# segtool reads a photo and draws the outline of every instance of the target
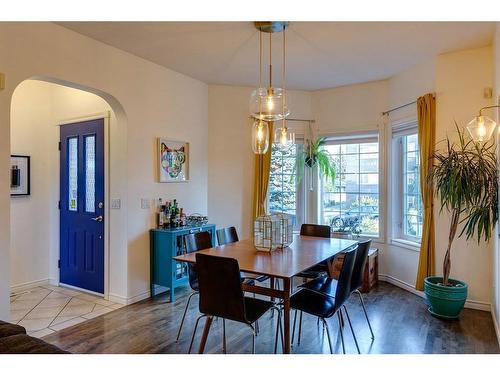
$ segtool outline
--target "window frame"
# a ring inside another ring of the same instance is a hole
[[[306,175],[304,175],[299,184],[295,186],[296,188],[295,192],[296,198],[296,226],[295,224],[292,231],[296,232],[300,231],[300,226],[307,221],[307,210],[305,186],[306,184]],[[268,212],[270,213],[270,206],[271,184],[271,179],[272,173],[270,170],[269,177],[269,182],[266,201],[266,207]],[[304,139],[301,137],[297,137],[295,140],[295,146],[300,145],[304,146]],[[274,143],[276,142],[270,142],[270,148]],[[301,150],[297,150],[297,156],[300,151]],[[272,154],[271,155],[271,163],[272,161]]]
[[[392,178],[393,195],[392,219],[391,221],[392,241],[400,246],[419,251],[421,243],[421,237],[409,235],[405,233],[404,225],[405,213],[405,186],[405,152],[403,142],[403,137],[418,134],[418,123],[416,119],[412,119],[401,123],[392,124],[391,128],[392,156],[392,166],[391,170]]]
[[[384,204],[385,206],[385,200],[383,196],[385,192],[385,187],[383,179],[385,162],[384,155],[384,139],[383,134],[377,129],[369,131],[357,131],[351,133],[335,134],[322,134],[321,136],[327,138],[326,145],[332,145],[372,143],[377,143],[378,147],[377,151],[378,155],[378,170],[376,174],[378,175],[378,201],[378,235],[360,233],[359,239],[370,239],[378,243],[384,243],[385,239],[384,235],[385,231],[384,221],[385,213]],[[317,222],[321,224],[323,217],[323,207],[322,200],[323,192],[322,179],[316,172],[317,190]],[[358,172],[358,176],[362,173]],[[366,193],[369,194],[376,194],[374,193]]]

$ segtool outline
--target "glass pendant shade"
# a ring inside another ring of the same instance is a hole
[[[259,119],[255,119],[253,123],[252,130],[252,149],[255,154],[265,154],[269,147],[269,126],[267,122]]]
[[[467,124],[467,129],[473,140],[477,142],[481,142],[486,141],[490,139],[495,129],[496,125],[495,121],[488,117],[480,115],[476,117],[471,121]]]
[[[286,118],[290,112],[286,105],[286,91],[281,88],[268,88],[260,87],[252,92],[250,100],[250,113],[252,117],[267,121],[277,121]]]
[[[291,131],[286,127],[283,126],[275,130],[274,137],[274,143],[277,143],[283,145],[283,146],[295,144],[295,133]]]

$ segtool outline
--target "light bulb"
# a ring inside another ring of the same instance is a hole
[[[257,139],[260,143],[263,140],[264,136],[263,126],[262,121],[259,121],[259,123],[257,131]]]
[[[479,116],[477,120],[477,125],[478,127],[477,132],[478,130],[478,136],[482,139],[484,138],[486,134],[486,130],[483,116]]]
[[[288,142],[287,136],[287,132],[286,128],[282,128],[281,131],[280,138],[280,142],[282,145],[286,145]]]
[[[267,111],[268,113],[272,113],[274,109],[274,100],[272,96],[268,96],[266,101]]]

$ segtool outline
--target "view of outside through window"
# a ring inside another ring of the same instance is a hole
[[[414,134],[402,137],[403,155],[403,235],[420,238],[422,235],[422,226],[423,222],[422,211],[422,203],[420,191],[419,176],[419,153],[418,138],[417,134]]]
[[[379,146],[377,141],[372,143],[356,143],[329,145],[325,147],[332,155],[337,171],[337,176],[334,184],[322,178],[321,187],[321,214],[322,224],[331,225],[334,230],[350,230],[366,235],[379,236]]]
[[[280,144],[272,143],[272,150],[269,187],[268,197],[269,197],[268,207],[270,213],[286,213],[292,215],[294,226],[298,226],[297,203],[297,191],[294,173],[294,167],[297,154],[302,149],[302,145],[298,144],[288,145],[284,146]]]

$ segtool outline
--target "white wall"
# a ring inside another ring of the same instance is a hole
[[[498,223],[497,226],[493,245],[492,272],[492,314],[496,327],[497,338],[500,344],[500,320],[499,322],[500,314],[500,251],[499,230]],[[500,104],[499,98],[500,92],[500,23],[497,23],[495,36],[493,43],[494,82],[493,89],[493,97],[497,102],[496,104]],[[500,121],[499,111],[496,111],[496,120],[498,124]],[[497,148],[500,148],[499,135],[497,130]]]
[[[53,125],[51,96],[45,89],[46,83],[31,81],[26,81],[19,86],[12,99],[13,105],[11,115],[12,126],[11,133],[11,154],[31,155],[31,196],[11,197],[11,209],[10,213],[11,227],[11,248],[10,253],[11,287],[20,287],[24,284],[40,281],[48,282],[49,276],[49,256],[51,244],[51,222],[47,220],[50,210],[51,181],[52,175],[50,171],[50,139],[48,132]]]
[[[8,170],[10,150],[10,122],[11,98],[16,87],[23,81],[32,77],[45,77],[64,82],[76,88],[85,88],[101,96],[110,104],[117,117],[117,134],[112,143],[122,154],[122,158],[113,161],[111,183],[116,189],[111,198],[121,198],[122,208],[113,213],[116,226],[125,237],[114,245],[114,259],[122,266],[115,275],[111,275],[110,296],[118,302],[129,302],[147,296],[149,288],[149,244],[148,231],[154,220],[152,210],[140,209],[140,198],[177,198],[188,212],[207,212],[208,153],[208,88],[206,84],[50,23],[1,23],[0,28],[0,68],[6,76],[6,88],[0,92],[0,259],[0,319],[8,319],[9,312],[10,262],[10,203]],[[155,139],[160,136],[191,141],[191,182],[182,184],[158,184],[155,177]]]
[[[465,126],[477,113],[480,107],[491,105],[492,99],[483,99],[483,89],[493,86],[493,59],[491,46],[477,49],[459,51],[438,56],[436,66],[436,83],[437,109],[436,118],[437,126],[436,137],[438,141],[444,139],[447,135],[452,139],[457,139],[454,120],[461,126]],[[452,261],[451,277],[466,281],[469,285],[468,300],[489,307],[491,300],[491,277],[492,243],[482,243],[479,246],[475,240],[466,241],[462,238],[455,240],[453,245],[451,263]],[[441,267],[447,244],[447,234],[449,230],[449,216],[445,214],[439,214],[439,206],[436,200],[435,205],[436,229],[436,270],[438,274],[442,274]]]
[[[12,198],[11,203],[11,287],[14,288],[40,281],[57,283],[59,279],[57,264],[59,257],[59,212],[57,205],[59,198],[59,152],[56,147],[59,140],[59,127],[55,125],[62,120],[76,118],[111,111],[106,101],[94,94],[42,81],[26,80],[17,87],[12,98],[11,115],[11,150],[13,154],[18,153],[31,155],[32,169],[32,194],[28,197]],[[113,230],[111,237],[112,244],[122,236],[126,238],[120,230]],[[113,113],[109,128],[116,129],[116,119]],[[112,160],[116,159],[117,149],[112,150]],[[113,264],[111,270],[120,269],[119,264]],[[112,130],[110,138],[114,138],[116,131]]]
[[[253,211],[254,156],[251,146],[251,123],[248,117],[248,110],[249,99],[253,88],[217,85],[209,85],[209,130],[208,139],[209,149],[208,210],[210,221],[220,227],[235,226],[241,238],[248,238],[251,234],[253,219]],[[291,91],[289,94],[290,118],[312,119],[310,93],[301,91]],[[289,125],[297,127],[295,123]]]

